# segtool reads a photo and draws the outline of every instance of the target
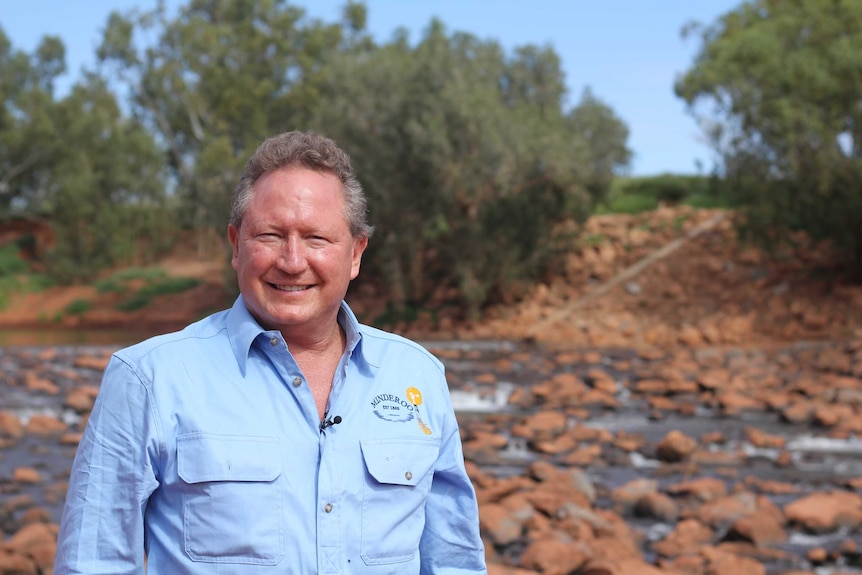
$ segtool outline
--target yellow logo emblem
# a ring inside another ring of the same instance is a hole
[[[423,400],[421,391],[415,387],[409,387],[406,391],[407,398],[415,408],[415,413],[418,424],[423,433],[429,435],[433,432],[422,420],[419,411],[419,407],[422,403]]]

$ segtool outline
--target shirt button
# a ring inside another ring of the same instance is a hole
[[[413,476],[411,472],[409,471],[408,471],[405,473],[405,477],[407,480],[411,480]]]
[[[302,378],[298,376],[293,379],[293,382],[292,382],[295,387],[299,387],[302,383]]]
[[[271,345],[274,347],[278,345],[279,343],[279,341],[277,337],[273,336],[270,340]]]
[[[326,513],[330,513],[332,511],[333,507],[331,503],[327,503],[324,508],[324,510]]]

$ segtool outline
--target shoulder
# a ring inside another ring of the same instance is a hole
[[[227,311],[221,311],[189,325],[178,331],[155,336],[117,351],[114,355],[125,362],[130,363],[139,363],[149,358],[167,355],[179,357],[184,353],[193,353],[198,350],[205,351],[229,344],[226,332],[225,318]]]
[[[369,363],[380,366],[384,361],[395,361],[400,360],[413,362],[417,367],[422,365],[443,372],[444,368],[441,361],[419,343],[399,335],[366,325],[360,324],[359,328],[362,338],[363,353]]]

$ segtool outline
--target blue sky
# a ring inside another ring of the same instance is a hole
[[[741,0],[367,0],[370,30],[378,41],[387,41],[399,26],[408,29],[411,39],[418,39],[434,16],[441,20],[449,31],[466,31],[484,39],[493,39],[509,50],[525,44],[551,45],[561,58],[572,103],[577,101],[587,86],[630,127],[629,146],[633,151],[632,175],[651,175],[664,172],[697,173],[699,163],[706,172],[712,167],[712,156],[693,117],[686,110],[685,103],[673,94],[674,79],[689,69],[699,46],[695,38],[683,39],[679,30],[692,19],[707,24],[737,7]],[[0,0],[0,25],[16,49],[31,52],[46,34],[61,36],[67,48],[68,83],[76,77],[82,66],[91,66],[102,28],[111,10],[125,11],[134,7],[153,7],[156,0]],[[339,16],[345,0],[300,0],[291,3],[304,7],[310,17],[334,22]],[[187,3],[183,0],[167,0],[170,7]]]

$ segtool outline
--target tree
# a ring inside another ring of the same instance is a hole
[[[55,124],[62,127],[57,136],[64,144],[54,160],[38,202],[32,202],[30,208],[49,217],[58,242],[51,255],[49,270],[54,278],[66,282],[92,280],[100,271],[120,261],[147,261],[170,248],[176,235],[176,227],[166,190],[162,156],[151,135],[133,120],[124,117],[114,95],[100,78],[92,76],[73,87],[69,95],[55,105]]]
[[[699,33],[702,46],[692,68],[676,82],[676,92],[706,124],[708,135],[721,160],[728,193],[744,213],[746,234],[767,244],[787,238],[792,230],[803,230],[818,239],[830,239],[852,265],[862,269],[862,67],[862,4],[856,0],[758,0],[744,3],[709,27],[689,29]],[[714,105],[707,113],[697,107],[705,102]]]
[[[329,53],[360,37],[366,14],[361,4],[347,3],[344,23],[330,24],[304,20],[304,11],[281,0],[193,0],[181,8],[178,16],[171,18],[162,2],[151,12],[112,13],[98,55],[103,63],[110,65],[111,77],[125,87],[130,97],[131,110],[154,132],[166,151],[168,166],[181,204],[184,224],[200,232],[201,248],[212,243],[212,236],[223,237],[232,192],[246,161],[263,137],[295,127],[318,95],[309,79],[316,75]],[[141,47],[146,38],[156,38],[155,42]]]
[[[63,44],[58,38],[45,37],[33,55],[14,50],[0,29],[0,209],[0,216],[23,215],[40,217],[51,222],[57,244],[46,263],[54,279],[64,282],[92,279],[100,270],[122,259],[128,260],[140,255],[135,248],[148,248],[154,256],[167,246],[173,234],[166,208],[165,181],[157,148],[151,135],[132,119],[124,117],[113,94],[102,80],[92,75],[74,86],[69,96],[55,100],[53,82],[65,69]]]
[[[508,57],[496,41],[482,41],[467,33],[448,34],[441,22],[433,20],[421,40],[413,47],[403,31],[387,44],[346,50],[328,63],[319,79],[320,102],[306,126],[334,136],[351,154],[369,196],[372,221],[378,228],[363,274],[381,277],[395,306],[458,303],[473,311],[512,292],[516,286],[538,278],[558,254],[557,233],[563,223],[585,220],[594,198],[602,195],[604,184],[598,176],[606,168],[613,170],[627,162],[626,130],[608,108],[591,99],[571,111],[564,108],[565,87],[559,60],[553,49],[525,45]],[[610,158],[596,146],[589,128],[613,126],[607,137],[616,156]]]
[[[44,190],[46,176],[62,146],[56,135],[56,126],[52,117],[53,97],[53,82],[65,69],[63,44],[58,38],[49,36],[44,38],[34,54],[30,55],[14,49],[5,33],[0,28],[0,215],[7,216],[13,207],[24,208],[32,197],[37,196]]]

